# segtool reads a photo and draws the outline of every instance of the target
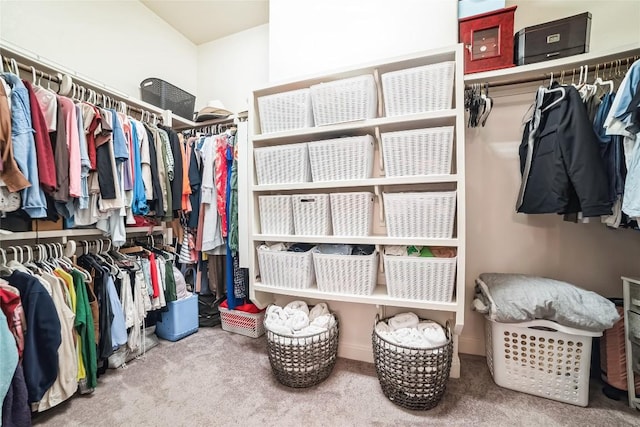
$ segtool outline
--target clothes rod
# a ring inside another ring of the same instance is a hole
[[[580,74],[580,66],[574,68],[548,72],[536,76],[518,79],[500,80],[492,82],[482,83],[492,87],[500,87],[514,85],[537,82],[547,80],[553,77],[554,80],[560,80],[568,78],[577,78]],[[598,74],[607,70],[608,76],[599,76],[605,78],[615,77],[617,75],[624,75],[628,69],[640,56],[630,56],[621,59],[594,64],[588,66],[588,73],[596,72]],[[473,83],[466,86],[471,87]]]

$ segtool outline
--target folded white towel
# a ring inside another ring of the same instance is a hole
[[[287,320],[285,320],[285,325],[294,331],[300,330],[308,326],[309,326],[309,319],[307,314],[302,311],[298,310],[292,310],[292,312]]]
[[[375,328],[376,330],[379,334],[386,333],[390,332],[390,328],[388,324],[386,322],[382,321],[381,321],[377,323]]]
[[[335,325],[335,319],[333,315],[331,314],[325,314],[318,317],[311,322],[311,325],[322,328],[324,328],[326,331]]]
[[[318,317],[322,315],[329,314],[329,310],[327,304],[325,303],[318,303],[311,309],[309,313],[309,317],[310,321],[313,321]]]
[[[298,301],[293,301],[286,305],[285,308],[293,309],[302,311],[309,315],[309,309],[307,305],[304,301],[296,300]]]
[[[388,325],[392,331],[403,328],[412,328],[417,326],[419,322],[419,318],[416,314],[411,312],[397,314],[397,315],[388,320]]]

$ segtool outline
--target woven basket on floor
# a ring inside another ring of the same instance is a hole
[[[272,332],[265,326],[267,341],[267,347],[270,364],[274,375],[278,381],[284,385],[295,388],[304,388],[313,386],[322,382],[330,375],[337,360],[337,353],[339,332],[337,316],[333,315],[337,322],[327,331],[305,337],[291,337]]]
[[[374,362],[379,382],[385,396],[396,405],[413,410],[427,410],[436,406],[444,394],[450,373],[453,350],[453,342],[450,328],[448,322],[445,331],[449,342],[441,346],[430,349],[398,345],[386,340],[377,333],[375,326],[380,321],[377,315],[372,335]],[[381,321],[388,321],[387,317]]]

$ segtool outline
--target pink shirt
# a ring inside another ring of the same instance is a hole
[[[67,144],[69,152],[69,194],[71,197],[78,198],[82,196],[81,181],[81,168],[80,141],[78,131],[75,105],[71,99],[59,95],[58,102],[63,114],[67,138]]]

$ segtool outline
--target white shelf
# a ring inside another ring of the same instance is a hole
[[[554,72],[562,70],[578,69],[582,65],[588,64],[603,63],[630,56],[640,55],[640,43],[634,43],[604,52],[593,52],[531,64],[512,67],[498,70],[468,74],[463,77],[466,84],[483,83],[507,82],[510,80],[515,80],[539,77],[541,80],[549,77],[549,72]]]
[[[454,125],[457,117],[457,110],[452,109],[398,117],[384,117],[352,122],[316,127],[306,128],[290,131],[256,135],[252,138],[255,146],[261,146],[271,144],[284,144],[304,142],[343,136],[347,133],[374,134],[377,127],[381,133],[425,127],[430,127]]]
[[[261,192],[291,190],[321,189],[328,188],[370,187],[377,186],[402,185],[443,183],[458,183],[458,178],[457,174],[418,176],[372,178],[368,179],[339,181],[311,182],[298,183],[278,184],[254,185],[252,189],[256,192]]]
[[[32,240],[39,239],[45,239],[67,237],[90,236],[102,236],[105,234],[100,230],[92,228],[90,229],[73,229],[57,230],[18,232],[7,234],[0,234],[0,241]],[[126,227],[126,234],[148,234],[149,230],[149,227]],[[163,230],[163,226],[153,226],[153,232],[158,232]]]
[[[408,245],[431,246],[437,246],[458,247],[458,238],[445,239],[411,238],[380,236],[364,236],[360,237],[338,236],[311,236],[289,235],[274,235],[255,234],[252,241],[303,243],[319,243],[353,244]]]
[[[447,302],[433,302],[416,300],[401,298],[393,298],[387,295],[385,286],[379,285],[375,288],[372,295],[355,295],[324,292],[320,291],[315,287],[304,289],[296,289],[277,287],[264,285],[259,282],[255,282],[252,286],[256,292],[260,292],[323,300],[350,302],[357,303],[381,305],[450,312],[456,312],[458,308],[457,301]]]

